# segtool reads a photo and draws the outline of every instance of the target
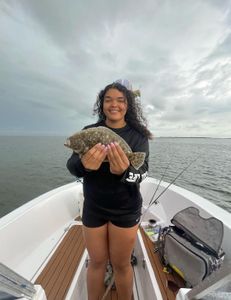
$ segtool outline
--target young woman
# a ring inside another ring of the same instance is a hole
[[[148,166],[149,148],[148,139],[151,138],[151,132],[147,129],[145,119],[142,114],[141,108],[134,94],[128,81],[117,81],[107,86],[99,94],[95,105],[94,112],[98,114],[98,123],[87,126],[84,129],[92,127],[105,126],[111,129],[123,138],[129,145],[134,152],[145,152],[146,156],[144,164],[137,170],[131,166],[127,157],[119,145],[115,143],[107,145],[98,144],[91,148],[81,159],[74,152],[67,162],[67,167],[72,174],[78,177],[83,177],[84,205],[82,218],[84,235],[90,259],[88,267],[87,276],[88,300],[100,300],[105,290],[104,283],[104,279],[106,266],[109,260],[112,264],[115,277],[115,283],[119,299],[122,300],[131,300],[132,294],[133,278],[133,274],[130,260],[136,238],[138,226],[141,214],[142,200],[139,188],[139,183],[147,176]],[[107,156],[108,162],[103,162]]]

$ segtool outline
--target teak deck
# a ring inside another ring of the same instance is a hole
[[[59,246],[58,247],[42,272],[36,280],[35,283],[41,285],[45,291],[48,300],[64,300],[66,296],[82,256],[85,248],[82,231],[82,225],[76,225],[71,227]],[[160,262],[158,254],[154,253],[154,245],[141,228],[141,234],[150,260],[156,276],[164,300],[175,300],[178,289],[172,290],[167,286],[169,281],[174,282],[179,286],[184,287],[183,282],[177,275],[169,274],[163,272],[163,267]],[[118,300],[116,290],[111,290],[107,296],[106,300]]]
[[[38,278],[37,278],[35,283],[41,285],[45,291],[48,300],[60,300],[64,299],[67,293],[80,261],[85,248],[82,231],[82,225],[76,225],[71,227],[61,243]]]

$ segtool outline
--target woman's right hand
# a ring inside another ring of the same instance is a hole
[[[92,170],[98,170],[105,159],[107,155],[107,148],[106,146],[99,143],[93,147],[86,153],[82,156],[81,161],[85,169]]]

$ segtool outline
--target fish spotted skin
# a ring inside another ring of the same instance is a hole
[[[113,131],[109,128],[102,126],[98,126],[100,127],[95,127],[82,130],[69,137],[64,145],[69,148],[71,148],[74,152],[78,153],[81,158],[89,149],[90,149],[98,143],[100,143],[104,145],[108,145],[112,142],[117,142],[123,150],[128,158],[131,164],[134,168],[139,169],[139,167],[143,165],[145,157],[145,152],[132,152],[131,148],[126,142],[126,141]]]

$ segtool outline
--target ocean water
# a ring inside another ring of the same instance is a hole
[[[209,200],[228,211],[231,212],[231,139],[193,138],[157,138],[150,142],[150,166],[149,175],[159,179],[164,175],[164,181],[170,182],[185,168],[193,161],[189,168],[176,180],[175,184],[194,192]],[[63,146],[66,137],[12,137],[0,136],[0,217],[38,196],[52,189],[76,180],[66,169],[66,162],[72,151]]]

